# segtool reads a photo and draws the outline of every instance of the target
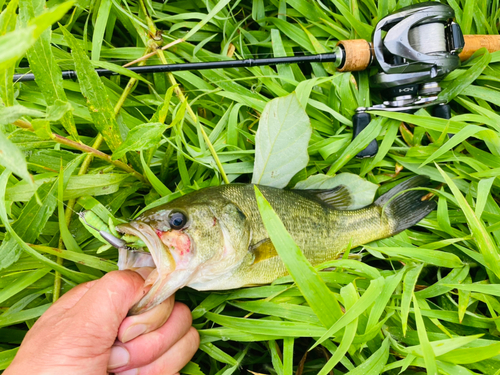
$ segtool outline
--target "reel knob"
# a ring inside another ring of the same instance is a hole
[[[353,115],[352,119],[353,123],[353,139],[357,137],[361,131],[365,129],[371,121],[371,115],[365,112],[358,112]],[[375,139],[370,142],[370,143],[367,147],[356,155],[357,158],[365,158],[374,156],[378,151],[378,145]]]

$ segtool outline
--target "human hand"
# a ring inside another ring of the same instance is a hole
[[[191,313],[184,304],[174,302],[173,296],[144,314],[127,317],[127,312],[144,294],[144,279],[152,269],[141,268],[138,273],[131,271],[116,271],[106,274],[103,278],[77,286],[64,295],[42,315],[27,334],[16,356],[3,375],[34,374],[70,374],[74,375],[105,374],[109,372],[122,375],[151,375],[160,374],[165,375],[176,374],[193,356],[199,346],[199,337],[197,332],[191,325]]]

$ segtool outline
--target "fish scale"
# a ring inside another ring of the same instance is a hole
[[[390,235],[391,229],[387,218],[381,219],[381,208],[373,205],[363,209],[350,211],[339,211],[326,203],[317,201],[298,194],[292,190],[283,190],[259,185],[259,189],[271,205],[296,243],[313,266],[340,257],[349,244],[354,248],[358,246]],[[221,195],[238,205],[252,224],[252,235],[251,248],[269,237],[259,213],[255,197],[253,185],[235,185],[222,188]],[[279,257],[270,258],[256,264],[252,262],[253,256],[248,255],[247,263],[232,275],[233,279],[226,282],[235,285],[240,283],[253,285],[271,282],[287,273],[285,266]]]

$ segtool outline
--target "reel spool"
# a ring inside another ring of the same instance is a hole
[[[450,6],[435,2],[427,2],[406,7],[384,18],[377,24],[373,36],[372,50],[373,58],[381,70],[371,78],[372,87],[379,89],[385,101],[381,104],[370,107],[359,107],[353,117],[354,137],[370,123],[370,116],[366,111],[370,110],[403,111],[412,113],[420,108],[440,104],[434,111],[433,116],[448,118],[452,115],[448,105],[439,101],[437,95],[441,90],[439,83],[447,74],[460,66],[459,54],[465,45],[464,39],[459,25],[453,22],[454,12]],[[375,155],[378,150],[378,146],[375,139],[368,147],[356,156],[361,158]]]

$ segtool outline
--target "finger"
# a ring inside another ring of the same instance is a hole
[[[141,335],[154,331],[163,325],[169,317],[173,309],[175,300],[173,294],[171,297],[152,309],[142,314],[127,317],[121,324],[118,333],[118,338],[123,344]]]
[[[123,372],[115,372],[116,375],[175,375],[189,362],[196,352],[199,346],[199,335],[195,328],[191,327],[187,333],[173,346],[168,351],[155,361],[149,364],[139,368],[133,369]]]
[[[42,319],[46,319],[52,316],[56,316],[64,313],[68,310],[74,307],[77,302],[100,280],[94,280],[89,282],[78,285],[67,292],[56,301],[51,307],[42,317]],[[148,267],[144,267],[134,270],[141,275],[145,280],[154,268]]]
[[[113,369],[114,372],[121,371],[128,369],[141,367],[153,362],[159,358],[176,344],[189,331],[192,321],[190,310],[187,306],[181,303],[175,303],[174,307],[170,316],[166,323],[158,329],[154,331],[140,336],[124,344],[118,341],[111,350],[109,369]],[[126,363],[118,361],[114,362],[115,357],[120,360],[127,359]],[[128,358],[124,355],[123,349],[128,352]]]
[[[75,318],[80,318],[90,323],[95,322],[99,325],[115,332],[115,335],[121,323],[126,316],[128,311],[145,293],[143,289],[144,283],[144,279],[139,273],[128,270],[123,271],[113,271],[107,274],[95,283],[90,288],[74,306],[71,310]]]
[[[37,322],[38,323],[37,327],[46,321],[59,317],[74,306],[89,289],[94,285],[97,280],[92,281],[78,285],[67,292],[54,303],[41,317]]]
[[[58,299],[54,306],[59,306],[57,307],[68,309],[73,307],[87,292],[98,280],[88,282],[78,285],[67,292],[62,296]]]

